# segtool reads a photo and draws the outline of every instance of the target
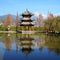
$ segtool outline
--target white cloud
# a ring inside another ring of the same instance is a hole
[[[54,16],[60,16],[60,12],[59,14],[55,14]]]
[[[47,18],[47,15],[43,14],[44,19]]]
[[[47,15],[37,12],[35,12],[34,15],[38,17],[40,13],[41,14],[43,14],[41,15],[45,18],[44,19],[48,16]]]
[[[34,14],[35,16],[39,16],[40,13],[36,12]]]

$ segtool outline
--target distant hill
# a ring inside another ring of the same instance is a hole
[[[4,16],[0,16],[0,22],[2,22],[6,19],[7,15],[2,15]],[[12,17],[12,21],[15,21],[16,20],[16,16],[15,15],[11,15]]]

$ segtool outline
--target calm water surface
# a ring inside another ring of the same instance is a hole
[[[60,60],[60,36],[54,35],[49,35],[43,34],[39,33],[41,34],[0,34],[0,60]]]

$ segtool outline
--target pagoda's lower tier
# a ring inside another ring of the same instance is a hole
[[[35,26],[32,24],[22,24],[19,26]]]
[[[24,34],[34,34],[36,32],[34,31],[21,31],[23,35]]]
[[[31,25],[26,24],[28,25],[22,25],[24,24],[20,25],[21,31],[33,31],[34,29],[33,30],[34,26],[34,25],[29,24]]]

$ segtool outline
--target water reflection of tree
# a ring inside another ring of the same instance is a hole
[[[15,40],[16,44],[16,52],[18,52],[19,41],[17,40]]]
[[[35,46],[36,44],[38,48],[39,46],[39,50],[42,51],[44,47],[45,43],[45,35],[39,34],[37,40],[35,42]]]
[[[16,52],[18,52],[19,41],[20,39],[20,34],[19,36],[17,32],[16,35],[16,39],[15,37],[16,41],[15,39],[16,47]]]
[[[4,37],[4,38],[3,42],[5,46],[8,51],[11,49],[11,41],[9,36],[7,35],[9,34],[5,34]]]
[[[45,37],[46,42],[47,43],[45,43],[48,48],[50,51],[54,51],[58,54],[60,54],[60,36],[50,35],[46,35],[46,39]]]

